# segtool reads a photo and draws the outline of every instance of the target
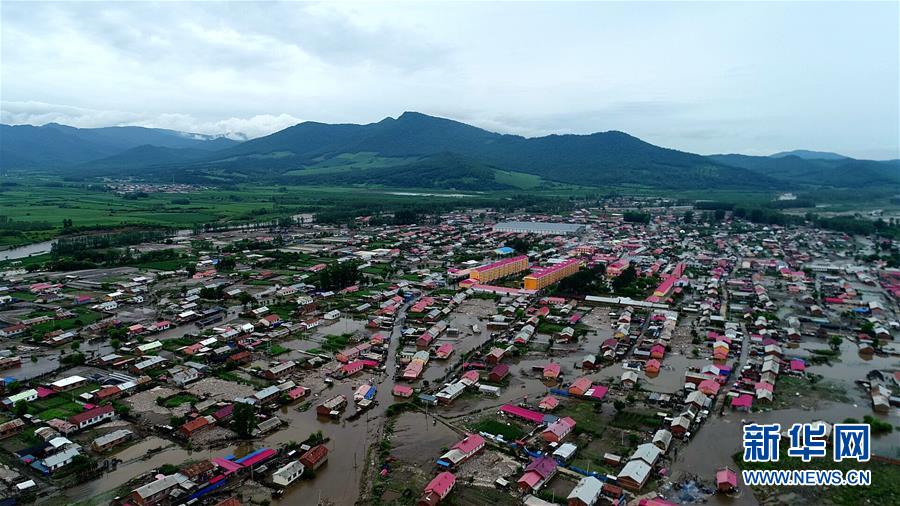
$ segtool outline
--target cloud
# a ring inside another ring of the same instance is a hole
[[[3,122],[42,124],[51,121],[82,126],[136,124],[207,133],[262,135],[305,118],[317,121],[367,123],[411,109],[461,120],[492,130],[529,136],[621,130],[661,145],[694,152],[770,152],[799,148],[839,151],[853,156],[900,156],[898,15],[897,3],[693,3],[629,4],[625,3],[331,2],[1,2],[0,91]]]
[[[201,120],[189,114],[177,113],[165,113],[153,116],[143,116],[130,112],[99,110],[39,102],[4,102],[0,103],[0,122],[11,124],[26,124],[41,125],[52,122],[84,128],[131,125],[176,130],[191,133],[223,135],[239,140],[264,136],[296,124],[303,121],[288,114],[260,114],[244,118],[233,117],[215,120]]]

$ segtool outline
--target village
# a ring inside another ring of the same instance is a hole
[[[192,232],[125,247],[146,260],[141,265],[52,271],[27,269],[22,260],[4,263],[0,290],[0,503],[153,505],[318,504],[525,504],[529,505],[822,504],[822,490],[780,492],[746,487],[740,480],[741,427],[747,423],[812,423],[827,428],[850,419],[872,425],[876,472],[896,479],[900,446],[894,427],[900,427],[899,270],[870,257],[893,244],[807,226],[778,226],[749,222],[721,209],[672,204],[664,199],[613,197],[599,205],[559,214],[516,213],[485,209],[449,212],[428,223],[393,225],[361,215],[351,227],[318,223],[312,215],[285,225]]]

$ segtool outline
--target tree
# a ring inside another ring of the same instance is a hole
[[[832,336],[830,340],[830,344],[831,348],[835,349],[839,348],[842,342],[842,340],[841,336],[834,335],[836,336]]]
[[[684,223],[693,223],[694,212],[689,210],[684,213],[683,220]]]
[[[17,417],[21,417],[28,413],[28,403],[24,400],[20,400],[15,403],[14,408],[15,413]]]
[[[630,285],[637,277],[636,271],[634,265],[629,265],[625,270],[620,273],[617,277],[613,279],[612,283],[612,287],[615,292]]]
[[[233,416],[233,423],[235,432],[242,438],[249,438],[252,434],[255,424],[255,410],[252,405],[242,402],[237,402],[234,407]]]

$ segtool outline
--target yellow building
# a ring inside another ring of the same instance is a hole
[[[489,283],[495,280],[521,272],[528,268],[528,257],[523,255],[505,259],[475,268],[470,274],[470,279],[476,280],[481,284]]]
[[[580,269],[581,262],[577,257],[551,266],[536,270],[524,278],[524,288],[527,290],[540,290],[558,281],[575,273]]]

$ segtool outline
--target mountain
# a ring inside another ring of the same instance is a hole
[[[795,156],[787,156],[778,158],[730,154],[728,155],[711,155],[707,157],[720,163],[746,169],[758,174],[766,176],[780,182],[782,186],[789,185],[813,185],[843,188],[850,187],[865,187],[900,184],[900,172],[896,161],[881,161],[857,160],[848,158],[830,159],[805,159]]]
[[[141,168],[157,166],[166,166],[187,163],[208,157],[210,152],[208,149],[192,148],[176,148],[156,146],[147,144],[132,148],[111,156],[88,162],[82,166],[83,170],[102,169],[115,169],[123,167],[134,168]]]
[[[407,111],[399,116],[368,124],[330,124],[306,121],[266,136],[239,143],[227,138],[137,127],[82,129],[53,124],[42,127],[1,125],[0,168],[41,169],[82,177],[136,175],[144,179],[212,184],[243,183],[349,185],[461,189],[469,191],[558,186],[677,189],[792,190],[815,188],[897,187],[900,192],[900,163],[849,159],[836,154],[802,151],[781,153],[771,156],[752,156],[733,154],[704,156],[653,145],[621,131],[611,131],[582,135],[553,135],[529,138],[492,132],[465,123]]]
[[[233,146],[238,142],[224,137],[132,126],[95,128],[79,128],[53,123],[41,126],[23,125],[0,125],[0,168],[36,168],[69,167],[107,158],[144,145],[175,149],[197,149],[209,152]]]
[[[768,157],[775,158],[780,158],[792,156],[808,160],[842,160],[850,158],[837,153],[820,151],[802,150],[794,150],[790,151],[786,151],[772,154]]]
[[[675,188],[702,187],[742,187],[765,188],[773,186],[776,181],[741,168],[729,166],[699,155],[658,147],[621,132],[614,131],[584,135],[556,135],[534,138],[494,133],[464,123],[407,111],[396,119],[388,118],[376,123],[359,125],[306,122],[216,153],[209,160],[195,165],[194,169],[245,175],[252,171],[270,177],[277,174],[294,179],[308,175],[317,182],[346,181],[348,176],[328,162],[352,155],[368,154],[379,167],[401,165],[411,168],[423,163],[422,171],[442,163],[445,170],[460,176],[474,164],[500,171],[522,173],[561,183],[590,186],[631,184],[652,187],[667,186]],[[368,180],[363,167],[355,173],[363,180]],[[457,155],[436,157],[445,154]]]

